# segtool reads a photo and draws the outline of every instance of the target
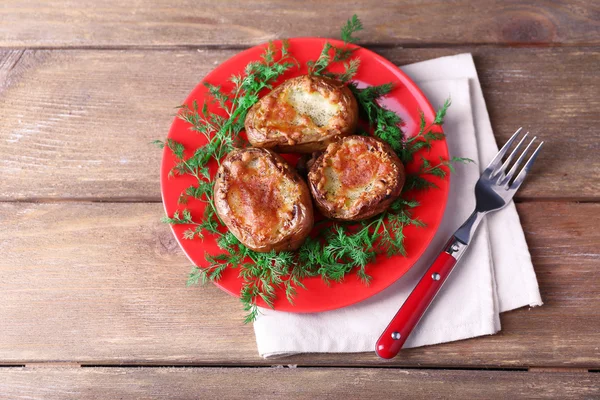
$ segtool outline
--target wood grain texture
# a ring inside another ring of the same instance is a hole
[[[0,173],[3,178],[0,200],[47,199],[86,199],[160,201],[159,184],[160,151],[149,145],[150,140],[166,137],[175,109],[209,70],[237,52],[229,51],[26,51],[22,54],[12,51],[0,53],[0,73],[6,76],[0,90]],[[518,198],[600,199],[600,159],[597,155],[599,143],[596,128],[600,123],[599,75],[596,70],[600,62],[599,48],[508,49],[488,48],[461,48],[457,49],[386,49],[381,53],[399,65],[473,50],[493,126],[501,145],[518,126],[526,126],[547,141],[532,175],[518,194]]]
[[[151,140],[164,137],[175,114],[175,107],[185,99],[185,90],[191,88],[222,58],[218,54],[206,56],[205,52],[190,52],[186,54],[156,54],[141,52],[68,52],[26,51],[21,60],[7,75],[3,91],[0,95],[0,169],[4,175],[2,199],[34,196],[59,198],[63,196],[82,198],[107,195],[114,198],[159,199],[158,184],[160,151],[149,144]],[[32,186],[45,187],[41,190],[27,188],[22,179],[33,179]],[[157,69],[156,61],[171,64]],[[172,70],[173,65],[179,65],[179,70]]]
[[[365,43],[422,44],[434,43],[441,44],[496,43],[507,44],[550,44],[597,43],[600,39],[599,21],[600,9],[595,2],[582,0],[538,1],[531,0],[502,2],[487,0],[474,3],[466,0],[422,2],[414,0],[402,1],[314,1],[300,2],[278,1],[221,1],[161,0],[150,2],[126,2],[115,0],[104,0],[100,2],[89,0],[34,1],[4,0],[0,13],[0,46],[25,47],[103,46],[246,45],[255,44],[278,38],[309,36],[338,37],[340,25],[354,13],[358,14],[367,29],[359,35]]]
[[[13,75],[12,72],[15,67],[19,62],[21,58],[24,53],[24,50],[0,50],[0,93],[2,93],[3,88],[10,84],[9,75]]]
[[[74,362],[86,364],[132,364],[269,365],[278,363],[308,365],[481,366],[525,367],[538,366],[600,368],[600,298],[597,294],[600,277],[598,270],[600,231],[600,204],[584,204],[541,202],[520,204],[518,208],[531,250],[544,302],[544,307],[517,310],[502,315],[502,332],[498,335],[435,346],[407,350],[391,362],[378,359],[374,353],[302,355],[278,360],[264,360],[258,357],[252,327],[242,325],[243,313],[239,301],[211,285],[203,288],[185,288],[185,280],[190,268],[167,226],[161,224],[162,205],[137,203],[66,203],[54,204],[0,203],[0,291],[2,295],[0,341],[0,364],[25,364],[36,362]]]
[[[200,368],[90,368],[70,369],[50,368],[28,369],[13,368],[0,370],[0,399],[108,399],[137,399],[160,398],[195,399],[246,399],[250,398],[271,399],[385,399],[409,397],[413,399],[429,399],[433,398],[456,399],[523,398],[534,399],[589,399],[600,396],[600,374],[586,373],[539,373],[496,371],[465,371],[321,368]]]

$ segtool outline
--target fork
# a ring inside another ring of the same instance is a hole
[[[454,233],[434,262],[417,284],[404,303],[393,318],[376,343],[376,353],[382,358],[388,359],[396,356],[415,327],[456,265],[467,249],[478,226],[487,213],[501,209],[508,204],[525,179],[535,160],[544,142],[539,144],[522,168],[525,157],[537,137],[530,141],[509,170],[508,168],[515,157],[519,154],[519,150],[526,141],[528,133],[523,136],[504,162],[502,160],[514,142],[520,137],[523,128],[519,128],[498,153],[484,171],[475,186],[476,207],[474,211],[461,227]]]

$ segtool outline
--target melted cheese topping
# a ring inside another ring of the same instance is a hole
[[[337,127],[340,121],[341,107],[339,103],[339,93],[330,92],[328,97],[312,87],[310,78],[304,76],[304,79],[296,84],[287,86],[264,97],[261,101],[261,106],[255,119],[255,128],[260,129],[265,129],[273,136],[284,136],[290,144],[306,141],[307,138],[323,136],[331,127]]]
[[[287,97],[287,101],[300,115],[309,117],[316,126],[321,127],[328,125],[330,120],[340,111],[339,105],[331,102],[318,91],[309,92],[305,90],[296,90],[290,90]]]
[[[246,162],[238,161],[233,162],[229,170],[232,175],[230,187],[227,194],[227,201],[234,216],[243,229],[260,239],[276,238],[287,227],[294,216],[294,204],[298,201],[299,195],[297,184],[285,176],[270,162],[261,157],[257,157]]]
[[[362,141],[348,141],[343,143],[329,159],[323,171],[324,175],[324,189],[327,199],[338,206],[350,209],[371,196],[374,192],[385,189],[386,185],[392,181],[395,172],[394,163],[376,149]]]

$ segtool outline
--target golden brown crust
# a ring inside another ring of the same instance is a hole
[[[214,201],[216,212],[231,232],[244,244],[251,249],[259,252],[296,250],[312,230],[313,223],[313,212],[311,198],[306,184],[297,173],[283,158],[269,150],[257,148],[233,150],[223,161],[218,171],[214,186]]]
[[[311,166],[308,177],[309,186],[317,207],[328,218],[340,220],[358,220],[365,219],[380,213],[387,209],[394,200],[399,197],[405,180],[405,172],[402,163],[389,145],[373,137],[357,136],[349,136],[339,142],[330,144],[325,151]]]
[[[324,150],[327,145],[353,133],[356,128],[358,120],[358,108],[356,100],[350,90],[343,84],[333,79],[305,75],[287,80],[265,96],[250,109],[245,120],[245,126],[248,139],[253,146],[273,149],[278,152],[307,153]]]

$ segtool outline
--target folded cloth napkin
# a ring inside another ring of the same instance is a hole
[[[473,189],[480,173],[498,151],[473,60],[470,54],[461,54],[408,65],[402,68],[419,86],[436,109],[450,95],[453,101],[444,124],[450,155],[472,158],[477,164],[458,165],[452,177],[449,198],[445,214],[433,241],[419,261],[400,279],[387,289],[363,302],[340,309],[321,313],[301,314],[262,309],[254,325],[259,354],[265,358],[312,352],[372,352],[377,339],[441,249],[446,241],[474,209],[475,202]],[[497,333],[500,329],[499,313],[524,306],[538,306],[542,303],[534,270],[515,205],[511,202],[506,208],[488,216],[479,228],[469,249],[403,347],[418,347]]]

